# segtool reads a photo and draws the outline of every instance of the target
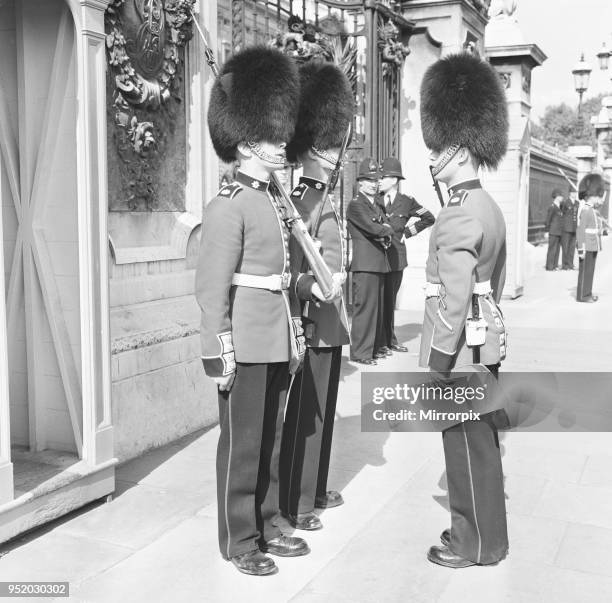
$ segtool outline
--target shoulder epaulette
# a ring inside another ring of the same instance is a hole
[[[458,190],[450,197],[448,202],[447,207],[458,207],[462,206],[466,199],[469,191],[465,190]]]
[[[308,186],[304,183],[299,183],[293,190],[291,194],[292,197],[294,197],[302,199],[304,195],[308,189]]]
[[[243,188],[241,184],[237,182],[233,182],[225,185],[218,191],[218,196],[225,197],[231,199],[235,197]]]

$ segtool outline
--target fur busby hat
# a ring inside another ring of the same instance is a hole
[[[508,114],[505,94],[499,76],[489,64],[468,52],[446,56],[428,68],[421,83],[421,122],[424,141],[428,148],[440,153],[454,144],[468,148],[480,165],[495,168],[506,152],[508,140]]]
[[[605,190],[605,185],[601,174],[595,173],[590,173],[583,177],[578,186],[578,193],[579,199],[586,199],[590,197],[603,197]]]
[[[323,61],[308,61],[299,67],[301,87],[299,113],[294,139],[287,145],[287,159],[294,163],[300,154],[312,147],[322,150],[326,150],[340,146],[354,113],[354,99],[349,81],[341,69],[332,63]]]
[[[299,76],[296,64],[287,56],[275,49],[256,45],[236,54],[225,63],[212,89],[208,114],[209,131],[217,155],[226,163],[237,159],[237,146],[240,142],[281,141],[289,142],[293,136],[299,107]]]

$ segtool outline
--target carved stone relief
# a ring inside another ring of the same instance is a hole
[[[105,17],[108,68],[107,85],[108,147],[109,161],[109,204],[112,211],[183,211],[185,206],[184,193],[186,174],[186,131],[184,71],[184,58],[185,46],[192,36],[191,11],[195,0],[113,0],[107,10]]]

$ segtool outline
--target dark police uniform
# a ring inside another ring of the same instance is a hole
[[[579,206],[579,202],[568,199],[562,204],[563,214],[563,230],[561,238],[562,256],[562,269],[574,269],[574,258],[576,247],[576,236],[578,216]]]
[[[561,237],[563,232],[564,220],[563,210],[553,202],[548,208],[545,223],[545,232],[549,233],[548,244],[548,248],[546,262],[546,270],[554,270],[558,265],[560,251]]]
[[[357,197],[350,202],[347,209],[348,230],[352,241],[352,257],[350,269],[352,273],[353,315],[351,330],[351,359],[361,360],[373,358],[374,351],[383,346],[382,335],[383,301],[383,283],[384,275],[390,272],[388,253],[382,243],[384,237],[391,238],[392,229],[381,206],[360,192]]]
[[[406,248],[403,240],[415,235],[434,224],[435,220],[433,214],[419,204],[413,197],[395,191],[392,199],[387,200],[388,193],[379,195],[377,200],[385,213],[393,229],[393,235],[390,247],[387,252],[390,269],[384,276],[383,291],[383,314],[382,327],[383,331],[382,340],[384,346],[398,346],[398,341],[394,331],[394,320],[396,301],[401,284],[404,270],[408,264]],[[408,225],[409,219],[416,217],[417,221]]]
[[[289,236],[278,201],[268,190],[268,183],[238,172],[235,183],[223,187],[204,210],[201,249],[196,280],[196,296],[202,311],[201,333],[202,355],[205,371],[211,377],[223,376],[235,371],[235,381],[230,391],[219,391],[218,397],[221,432],[217,452],[217,484],[219,543],[222,556],[227,559],[258,549],[260,543],[280,536],[280,530],[271,522],[278,509],[278,468],[284,410],[289,378],[289,363],[297,364],[304,351],[299,306],[291,288]]]
[[[598,252],[602,249],[601,238],[601,222],[595,209],[589,201],[585,201],[580,211],[578,222],[576,240],[578,250],[584,257],[579,259],[579,271],[576,297],[578,301],[585,301],[593,297],[592,292],[595,265]]]
[[[450,188],[451,198],[439,214],[431,233],[426,271],[427,281],[425,313],[420,353],[420,366],[443,372],[458,370],[473,363],[473,350],[465,344],[465,326],[474,293],[478,294],[480,313],[487,323],[486,343],[480,347],[480,362],[496,373],[498,365],[506,356],[506,333],[502,314],[498,306],[505,280],[506,230],[502,212],[488,193],[483,190],[478,180],[471,180]],[[451,535],[449,549],[463,558],[479,564],[495,563],[506,555],[508,543],[502,468],[495,417],[493,412],[487,420],[463,422],[444,431],[443,439],[451,516]]]
[[[315,497],[325,497],[327,490],[327,482],[343,345],[349,343],[349,328],[344,299],[340,298],[331,303],[317,302],[310,294],[314,278],[311,274],[302,274],[297,281],[296,292],[300,299],[305,300],[302,317],[307,349],[303,370],[297,375],[292,383],[283,432],[281,458],[280,487],[281,491],[280,508],[283,513],[293,515],[312,512],[315,506]],[[302,177],[299,184],[292,193],[292,199],[309,231],[324,203],[316,239],[320,242],[322,256],[332,273],[345,273],[345,252],[340,218],[330,198],[323,199],[325,184],[312,178]],[[293,237],[290,246],[296,267],[303,263],[303,252]]]

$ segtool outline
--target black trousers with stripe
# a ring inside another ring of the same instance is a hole
[[[303,370],[296,376],[291,388],[283,430],[280,467],[280,508],[282,512],[294,515],[314,511],[315,497],[326,494],[333,431],[340,373],[342,347],[338,346],[327,348],[307,348]]]
[[[218,392],[220,431],[216,462],[219,543],[221,555],[226,559],[258,549],[261,541],[267,541],[281,534],[279,528],[271,523],[278,511],[279,483],[278,469],[283,419],[289,376],[287,362],[264,364],[237,363],[236,376],[230,392]]]
[[[595,266],[598,252],[586,251],[583,259],[579,259],[579,268],[576,297],[578,301],[581,301],[588,298],[592,295],[592,290]]]
[[[508,549],[508,539],[503,475],[497,428],[498,412],[483,416],[479,421],[462,422],[442,432],[451,518],[451,531],[450,550],[461,557],[480,564],[496,563],[506,556]],[[496,375],[499,365],[487,367]]]
[[[384,273],[370,272],[358,272],[352,273],[352,298],[353,312],[351,330],[351,343],[350,358],[360,360],[373,358],[374,352],[384,345],[382,324],[383,316],[383,296],[384,292],[383,285]]]

